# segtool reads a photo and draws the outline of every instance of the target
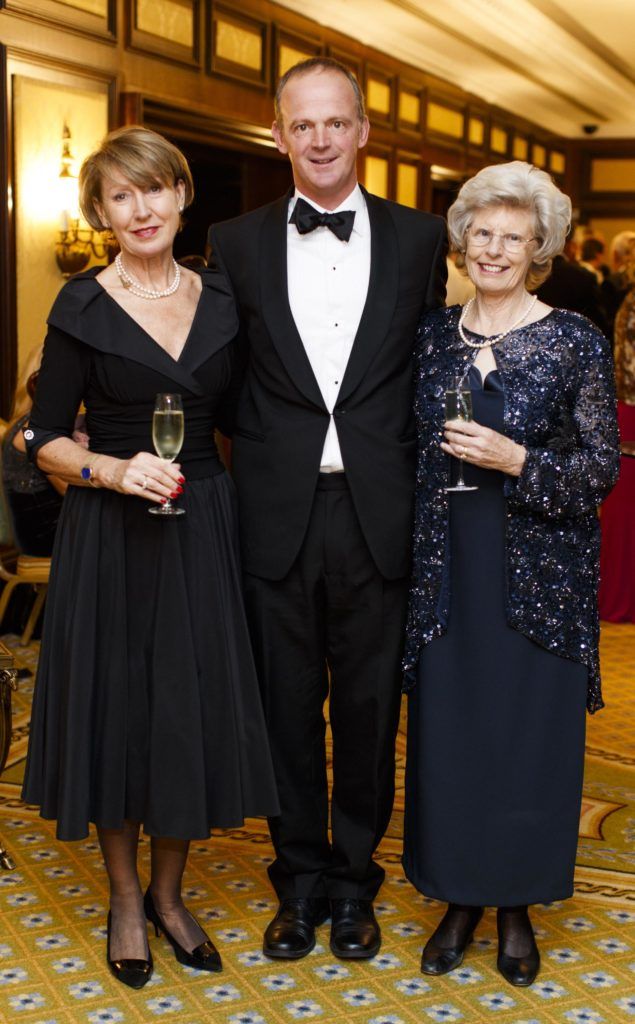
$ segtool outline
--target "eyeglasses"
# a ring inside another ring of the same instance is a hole
[[[500,238],[504,250],[513,254],[521,253],[526,245],[531,242],[537,240],[535,237],[525,238],[515,233],[502,233],[496,232],[483,228],[468,228],[466,233],[472,246],[476,248],[483,248],[489,245],[492,241],[494,237]]]

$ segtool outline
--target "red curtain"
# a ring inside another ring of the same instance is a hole
[[[603,504],[601,510],[601,548],[599,605],[601,619],[613,622],[635,622],[635,454],[623,454],[621,458],[620,477],[615,487]],[[618,413],[621,444],[624,449],[635,445],[635,407],[618,402]]]

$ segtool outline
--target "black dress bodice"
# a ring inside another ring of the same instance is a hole
[[[55,437],[71,435],[77,408],[84,402],[91,451],[127,459],[139,451],[152,451],[152,416],[157,393],[176,392],[182,396],[185,419],[185,439],[179,461],[190,480],[223,472],[214,441],[215,427],[228,431],[237,356],[232,342],[239,326],[231,297],[218,275],[202,271],[202,291],[186,342],[179,358],[173,359],[100,285],[93,271],[77,276],[63,289],[49,316],[49,330],[30,426],[32,434],[27,443],[32,453]]]

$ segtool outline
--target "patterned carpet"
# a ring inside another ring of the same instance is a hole
[[[431,1021],[512,1024],[610,1024],[635,1022],[635,651],[635,626],[607,625],[603,628],[602,653],[608,709],[590,719],[575,898],[567,903],[536,907],[533,916],[544,961],[538,980],[530,990],[511,989],[495,970],[495,916],[488,911],[462,968],[442,979],[427,979],[418,972],[421,946],[439,918],[440,906],[417,895],[404,879],[399,865],[403,794],[404,735],[400,734],[398,749],[398,794],[391,829],[379,852],[388,876],[376,907],[385,938],[379,957],[357,965],[335,960],[328,950],[328,925],[321,927],[315,952],[299,963],[269,962],[261,953],[261,933],[275,906],[264,868],[272,856],[265,825],[259,820],[194,846],[187,877],[188,901],[221,949],[225,968],[220,976],[180,968],[164,940],[151,939],[156,971],[150,985],[136,994],[113,981],[103,960],[107,889],[96,841],[60,845],[53,840],[53,827],[20,801],[19,789],[27,738],[32,677],[22,677],[14,709],[14,737],[9,764],[0,781],[0,834],[16,862],[15,870],[0,872],[0,1020],[30,1024],[97,1024],[149,1022],[162,1017],[176,1024],[286,1024],[311,1018],[324,1024],[411,1024]],[[34,670],[38,644],[21,650],[15,637],[5,638],[23,668]],[[144,841],[139,855],[147,874],[148,844]]]

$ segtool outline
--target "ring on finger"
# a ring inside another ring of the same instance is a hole
[[[467,450],[465,446],[461,446],[461,450],[460,454],[462,459],[466,459]]]
[[[144,475],[142,484],[141,485],[141,489],[144,490],[147,488],[148,484],[148,479],[146,475]]]

